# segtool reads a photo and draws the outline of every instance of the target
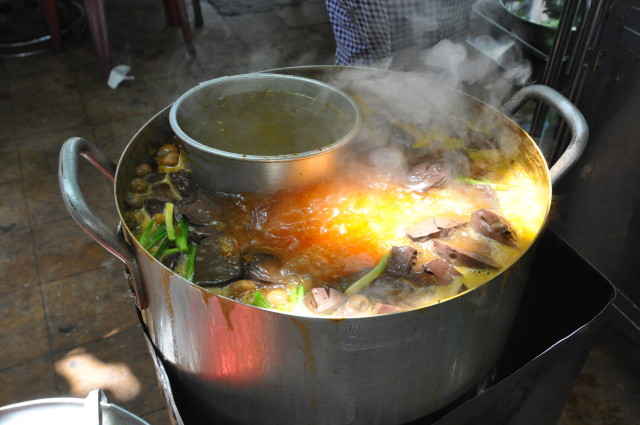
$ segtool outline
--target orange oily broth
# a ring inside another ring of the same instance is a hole
[[[436,257],[430,250],[430,242],[414,242],[404,234],[407,226],[428,217],[449,216],[453,213],[468,219],[473,211],[487,206],[467,194],[464,185],[450,184],[440,188],[433,188],[423,194],[412,191],[387,179],[375,179],[362,175],[348,175],[299,190],[280,191],[260,207],[260,224],[252,239],[257,245],[266,247],[284,260],[286,272],[304,274],[310,263],[315,264],[314,273],[321,273],[323,279],[330,282],[342,276],[372,268],[384,253],[390,250],[392,246],[412,246],[420,252],[419,262],[424,263]],[[505,167],[496,171],[499,177],[494,190],[501,207],[500,213],[506,217],[514,227],[518,244],[516,248],[506,247],[490,239],[478,236],[468,225],[458,229],[458,236],[470,237],[481,241],[489,247],[490,256],[503,267],[498,270],[481,270],[457,266],[463,277],[457,286],[426,288],[419,303],[429,303],[455,294],[463,281],[469,289],[478,286],[514,262],[535,238],[544,220],[546,207],[540,204],[541,189],[526,171],[526,167],[518,161],[500,161]]]
[[[436,257],[431,250],[431,242],[414,242],[406,236],[405,231],[408,226],[429,217],[458,215],[468,220],[472,212],[487,206],[481,200],[468,196],[469,185],[451,182],[440,188],[432,188],[423,194],[413,191],[385,176],[377,176],[370,170],[350,171],[343,175],[302,189],[284,190],[269,196],[246,195],[227,198],[220,203],[235,212],[229,231],[242,245],[258,252],[272,253],[284,262],[283,274],[292,275],[314,275],[329,283],[347,275],[371,269],[392,246],[412,246],[419,251],[419,265]],[[496,211],[510,222],[516,234],[517,247],[512,248],[478,235],[467,225],[457,230],[454,237],[469,237],[480,241],[488,247],[490,257],[502,267],[497,270],[455,266],[464,275],[451,285],[427,287],[417,291],[413,307],[425,306],[457,295],[463,283],[468,289],[479,286],[512,264],[531,244],[537,235],[545,219],[548,206],[546,191],[539,178],[530,174],[531,166],[521,154],[504,155],[495,151],[470,151],[469,156],[474,164],[480,164],[490,170],[485,179],[492,184],[500,208]],[[459,143],[456,139],[445,140],[444,149],[457,149]],[[212,292],[226,295],[226,288],[206,288]],[[434,139],[424,138],[416,144],[429,143]],[[303,308],[293,313],[308,314]]]

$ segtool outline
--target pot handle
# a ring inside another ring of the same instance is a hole
[[[530,85],[521,89],[512,96],[503,106],[503,110],[507,113],[512,115],[525,103],[530,100],[540,100],[546,103],[554,109],[564,121],[568,127],[571,133],[571,139],[565,150],[560,157],[553,165],[550,169],[550,179],[553,185],[567,172],[580,157],[586,146],[588,138],[588,127],[584,117],[574,104],[556,90],[544,85]]]
[[[122,232],[115,232],[106,225],[103,220],[90,209],[80,189],[78,175],[79,158],[83,157],[111,180],[115,182],[116,166],[102,151],[93,144],[85,139],[77,137],[72,137],[63,144],[59,158],[58,176],[61,193],[67,209],[77,224],[97,242],[119,259],[125,263],[128,278],[135,294],[137,307],[141,310],[147,309],[148,303],[146,293],[142,284],[139,268],[131,247],[124,239]]]

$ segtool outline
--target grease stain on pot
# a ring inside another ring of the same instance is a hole
[[[175,316],[172,302],[170,293],[171,285],[171,278],[174,273],[164,268],[160,270],[161,276],[161,283],[163,288],[163,292],[165,304],[168,314],[170,322],[170,328],[169,332],[171,333],[172,342],[174,359],[178,359],[179,354],[178,349],[175,321]]]
[[[217,300],[218,306],[225,320],[226,326],[229,331],[234,331],[233,323],[231,315],[236,306],[234,302],[223,300],[220,296]]]
[[[305,356],[305,370],[309,371],[311,375],[309,382],[310,382],[310,386],[311,394],[309,394],[309,401],[314,411],[309,417],[314,417],[318,416],[315,412],[318,404],[318,398],[317,389],[314,384],[315,380],[314,378],[318,373],[318,367],[313,352],[313,343],[310,329],[301,321],[295,317],[290,317],[291,323],[298,329],[303,340],[302,346],[300,347]]]

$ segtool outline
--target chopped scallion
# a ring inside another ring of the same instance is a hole
[[[148,250],[166,236],[166,225],[162,224],[156,227],[148,236],[143,246],[146,250]]]
[[[165,252],[170,242],[168,238],[169,237],[165,237],[157,251],[153,254],[156,259],[161,259]]]
[[[290,302],[292,306],[296,306],[302,303],[304,299],[305,293],[305,288],[302,286],[298,286],[291,290],[289,294]]]
[[[266,298],[260,291],[255,291],[254,295],[254,299],[252,303],[253,306],[265,308],[273,308],[273,307]]]
[[[149,233],[155,224],[156,223],[156,219],[157,218],[153,217],[143,231],[139,239],[140,244],[144,246],[148,238],[149,234]]]
[[[176,240],[175,238],[176,245],[180,251],[187,253],[188,251],[188,233],[189,231],[187,222],[182,218],[178,222],[178,229],[176,229]]]
[[[165,223],[167,230],[167,235],[170,241],[176,241],[176,235],[173,218],[174,216],[174,205],[168,202],[165,204],[164,215]]]
[[[484,180],[479,180],[468,177],[464,177],[459,179],[462,183],[474,185],[485,185],[494,187],[497,186],[496,183]]]
[[[190,280],[188,281],[193,281],[194,274],[195,268],[195,262],[197,249],[197,245],[191,243],[188,248],[188,252],[186,265],[185,270],[185,279]]]
[[[181,251],[177,248],[169,248],[164,251],[164,254],[165,256],[168,255],[178,252],[180,252]]]
[[[364,288],[372,282],[382,273],[386,266],[390,257],[391,252],[387,252],[380,260],[378,264],[370,271],[359,279],[346,289],[345,294],[350,295],[354,294],[358,292]]]

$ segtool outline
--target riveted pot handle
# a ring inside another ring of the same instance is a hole
[[[571,139],[565,150],[558,160],[554,163],[550,170],[550,177],[552,184],[555,184],[574,164],[580,157],[586,146],[588,138],[588,127],[585,118],[573,103],[557,91],[547,86],[541,85],[529,85],[516,92],[503,106],[504,111],[509,114],[513,114],[525,103],[530,100],[539,100],[544,102],[553,108],[565,122],[571,133]]]
[[[125,263],[136,298],[137,305],[140,310],[144,310],[148,304],[137,262],[130,246],[124,239],[121,233],[109,228],[100,217],[95,214],[88,205],[79,186],[78,173],[79,158],[83,157],[111,180],[115,182],[116,165],[99,149],[95,145],[83,138],[74,137],[67,140],[62,146],[59,158],[58,176],[61,193],[65,204],[69,212],[78,225],[96,241],[111,253]]]

